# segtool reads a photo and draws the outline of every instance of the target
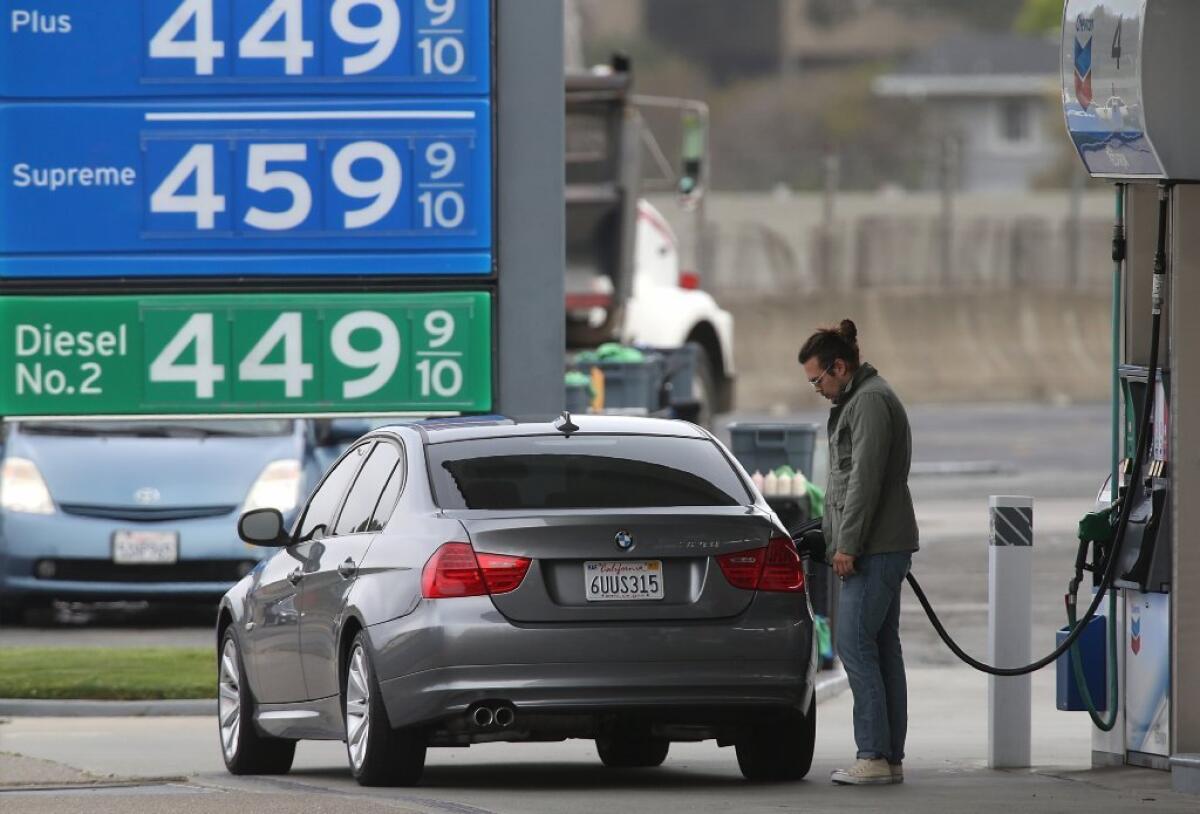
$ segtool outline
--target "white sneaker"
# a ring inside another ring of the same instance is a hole
[[[895,782],[892,770],[886,759],[882,758],[874,759],[857,759],[854,765],[847,769],[837,769],[830,775],[833,783],[843,785],[880,785],[891,784]]]
[[[889,764],[893,780],[893,783],[904,783],[904,773],[902,763],[897,763],[895,764]]]

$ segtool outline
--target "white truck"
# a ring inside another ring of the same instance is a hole
[[[699,408],[696,420],[707,425],[713,414],[732,409],[734,376],[733,320],[700,285],[701,275],[683,265],[681,258],[689,253],[693,262],[704,254],[694,246],[683,252],[674,230],[660,211],[643,197],[647,193],[672,189],[677,203],[697,223],[691,231],[697,241],[704,235],[704,177],[707,166],[706,145],[707,109],[698,101],[633,95],[627,62],[616,58],[612,67],[566,74],[566,305],[568,350],[577,351],[613,341],[664,349],[693,345],[696,363],[692,395]],[[647,125],[647,112],[676,125],[680,136],[680,156],[676,171]],[[643,173],[643,154],[649,157],[651,166]]]

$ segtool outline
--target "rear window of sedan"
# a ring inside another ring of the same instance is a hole
[[[690,506],[736,506],[754,502],[743,482],[719,448],[709,439],[645,436],[565,436],[558,435],[465,440],[429,445],[428,454],[435,500],[442,509],[483,509],[494,510],[638,508]]]

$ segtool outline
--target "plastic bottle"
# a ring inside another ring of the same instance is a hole
[[[765,488],[765,480],[763,475],[757,469],[752,476],[752,481],[761,494]]]
[[[793,487],[793,477],[785,472],[778,477],[777,484],[777,494],[781,496],[791,496]]]
[[[763,494],[768,497],[778,495],[778,479],[773,470],[766,475],[764,482]]]
[[[803,497],[807,496],[807,480],[803,472],[797,471],[795,476],[792,481],[792,489],[791,494],[796,497]]]

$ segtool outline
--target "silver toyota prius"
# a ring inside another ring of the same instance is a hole
[[[746,473],[712,435],[691,423],[663,419],[564,415],[552,422],[517,422],[501,418],[436,420],[384,427],[362,437],[329,470],[290,531],[273,508],[242,514],[238,532],[247,543],[277,548],[222,598],[217,625],[220,745],[230,773],[286,773],[298,739],[345,740],[351,773],[363,785],[412,785],[420,781],[428,747],[459,747],[482,742],[594,739],[601,762],[610,767],[655,767],[664,761],[671,742],[711,739],[734,748],[742,774],[752,780],[799,780],[809,771],[815,738],[814,639],[801,555]]]

